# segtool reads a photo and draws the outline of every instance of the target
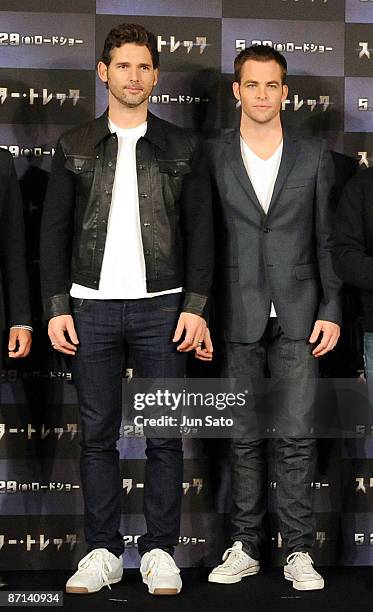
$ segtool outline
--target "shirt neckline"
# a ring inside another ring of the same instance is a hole
[[[257,155],[247,144],[242,137],[243,136],[240,136],[241,142],[246,152],[247,152],[254,158],[259,162],[264,163],[264,164],[274,160],[281,154],[283,147],[283,138],[281,141],[279,145],[272,155],[268,158],[264,159]]]
[[[117,133],[118,136],[126,136],[128,137],[140,135],[139,136],[146,134],[147,125],[147,121],[146,121],[138,126],[131,128],[122,128],[118,126],[108,117],[108,123],[109,129],[111,133]]]

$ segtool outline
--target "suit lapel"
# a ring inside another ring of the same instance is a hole
[[[279,171],[275,183],[267,215],[275,203],[283,187],[288,175],[293,167],[297,157],[298,147],[297,143],[284,131],[283,142],[283,148]]]
[[[240,139],[240,133],[238,129],[234,134],[233,138],[230,144],[226,147],[225,154],[228,162],[236,176],[239,182],[245,191],[250,200],[251,200],[263,216],[264,212],[257,197],[244,165],[241,152]]]

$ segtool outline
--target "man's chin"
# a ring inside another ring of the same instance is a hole
[[[139,97],[124,97],[126,98],[122,98],[119,100],[123,106],[125,106],[129,108],[135,108],[139,106],[144,103],[147,98]]]
[[[274,118],[273,115],[256,115],[254,119],[257,123],[264,124],[268,123]]]

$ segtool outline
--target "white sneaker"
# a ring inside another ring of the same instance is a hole
[[[286,561],[287,563],[284,568],[284,575],[285,579],[292,581],[294,588],[298,590],[315,590],[324,588],[324,581],[322,577],[313,567],[313,561],[308,553],[300,552],[294,552],[288,556]]]
[[[144,554],[141,561],[140,571],[142,575],[143,582],[148,586],[148,590],[150,594],[159,595],[174,595],[180,593],[182,587],[182,583],[179,569],[176,565],[172,557],[164,550],[157,548]]]
[[[222,557],[223,563],[212,570],[208,577],[209,582],[228,584],[239,582],[245,577],[259,573],[260,566],[258,561],[253,559],[246,553],[242,549],[242,542],[236,541],[231,548],[227,549]]]
[[[94,593],[98,591],[105,585],[111,588],[110,585],[118,582],[122,579],[123,569],[122,557],[119,558],[104,548],[91,550],[79,563],[77,572],[66,582],[66,592],[70,593],[81,594]]]

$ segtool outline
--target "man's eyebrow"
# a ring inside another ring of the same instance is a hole
[[[123,60],[124,61],[118,61],[114,64],[117,66],[124,65],[130,65],[131,63],[131,62]],[[151,67],[151,64],[146,62],[140,62],[140,63],[136,65],[141,66]]]
[[[252,79],[248,79],[244,81],[244,84],[252,83],[253,84],[259,84],[259,82]],[[272,80],[265,83],[267,85],[271,84],[275,84],[280,85],[280,82],[276,80]]]

